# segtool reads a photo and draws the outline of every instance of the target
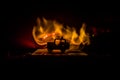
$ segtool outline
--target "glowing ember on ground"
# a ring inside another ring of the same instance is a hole
[[[46,49],[37,49],[36,51],[31,54],[34,55],[48,55],[61,56],[88,56],[88,54],[86,54],[86,53],[79,50],[66,50],[66,51],[63,55],[63,52],[62,54],[60,50],[53,50],[53,53],[52,54],[48,54],[48,50]]]

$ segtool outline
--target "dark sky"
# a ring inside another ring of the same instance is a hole
[[[55,3],[57,4],[50,2],[52,3],[46,2],[36,2],[34,1],[30,2],[30,0],[27,4],[27,2],[23,3],[17,2],[14,4],[9,4],[9,5],[6,10],[6,15],[4,16],[7,16],[6,19],[8,23],[9,27],[7,27],[13,30],[16,31],[18,30],[16,29],[29,28],[30,25],[32,25],[31,26],[35,24],[35,21],[38,16],[41,17],[49,18],[50,19],[54,19],[54,18],[60,21],[69,25],[70,24],[77,25],[77,26],[83,22],[86,22],[89,26],[102,27],[108,27],[114,29],[116,25],[119,23],[120,17],[119,12],[116,10],[114,10],[110,7],[101,8],[101,6],[96,7],[97,3],[96,5],[92,7],[88,5],[88,7],[84,5],[77,4],[77,2],[72,4],[66,3]],[[27,26],[28,24],[29,26]],[[113,27],[114,25],[114,28]]]
[[[111,5],[106,4],[105,8],[101,3],[101,6],[96,6],[98,5],[97,3],[93,5],[94,4],[88,5],[82,2],[71,2],[73,3],[65,2],[57,2],[53,3],[51,0],[51,2],[45,1],[38,1],[40,2],[35,1],[21,2],[17,1],[13,3],[12,2],[8,5],[5,11],[6,12],[6,16],[9,18],[8,23],[14,25],[18,24],[20,25],[24,24],[33,20],[35,21],[36,17],[39,16],[44,16],[48,18],[57,18],[61,20],[65,20],[66,22],[73,23],[86,22],[91,25],[94,25],[98,27],[99,25],[113,23],[119,21],[118,19],[120,18],[118,11],[118,9],[110,6]],[[20,22],[22,23],[19,23]]]

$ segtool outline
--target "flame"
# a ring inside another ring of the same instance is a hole
[[[32,34],[35,41],[38,45],[45,45],[48,43],[46,42],[52,41],[58,36],[63,36],[63,38],[64,38],[72,45],[79,45],[81,44],[86,45],[90,45],[90,42],[89,33],[86,33],[86,25],[87,24],[83,23],[81,28],[80,29],[78,34],[76,30],[73,26],[72,28],[68,26],[63,27],[63,25],[54,20],[53,21],[51,20],[46,20],[44,17],[42,20],[39,18],[37,18],[37,25],[33,27],[33,29]]]

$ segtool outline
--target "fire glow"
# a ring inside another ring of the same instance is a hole
[[[61,36],[65,39],[71,44],[69,45],[74,45],[78,46],[82,44],[83,45],[90,45],[90,42],[89,33],[86,32],[86,25],[87,24],[83,23],[79,30],[79,33],[77,33],[77,29],[76,31],[75,27],[63,26],[64,25],[59,23],[55,20],[46,20],[44,17],[43,19],[37,18],[37,25],[33,27],[33,29],[32,34],[35,41],[38,45],[43,46],[41,45],[46,45],[48,41],[49,42],[53,42],[54,40],[57,36]]]

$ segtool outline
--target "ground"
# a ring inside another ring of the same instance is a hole
[[[62,56],[88,56],[88,54],[79,50],[66,50],[65,53],[61,53],[61,51],[59,50],[53,50],[53,53],[52,54],[48,53],[48,50],[46,49],[37,49],[36,51],[31,54],[34,55],[49,55]]]

